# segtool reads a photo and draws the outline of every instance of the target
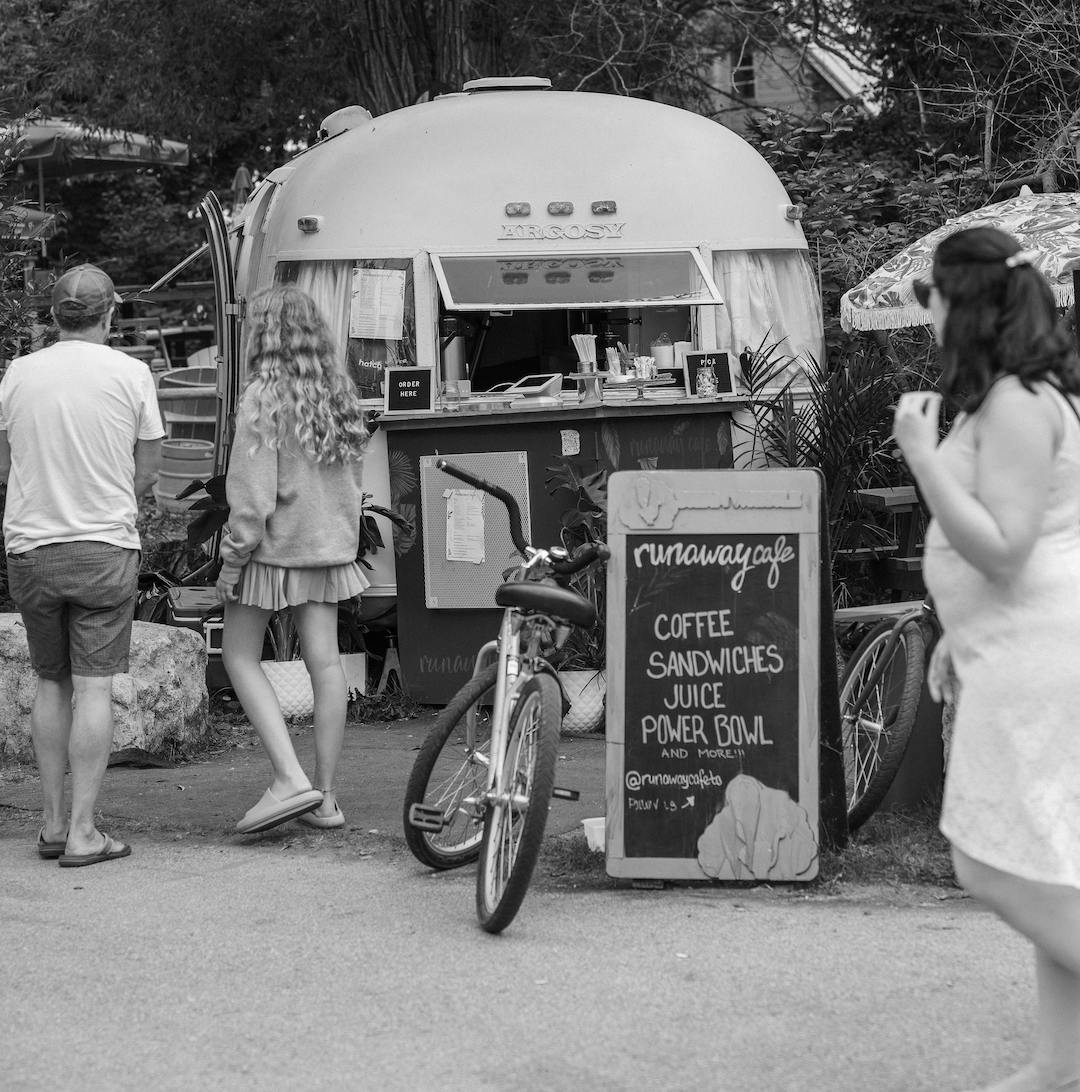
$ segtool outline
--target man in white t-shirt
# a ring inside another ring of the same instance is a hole
[[[54,345],[13,361],[0,382],[0,477],[8,483],[3,526],[9,589],[22,615],[38,686],[31,714],[31,731],[44,797],[44,824],[38,836],[37,853],[66,867],[88,865],[129,855],[131,847],[97,830],[93,814],[113,742],[112,676],[127,671],[140,554],[136,500],[156,482],[163,431],[152,374],[144,362],[106,346],[117,295],[110,277],[96,266],[82,265],[61,275],[52,292],[52,313],[61,333]],[[71,765],[71,810],[65,806],[65,769]]]

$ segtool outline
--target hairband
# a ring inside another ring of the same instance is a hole
[[[1004,263],[1007,268],[1012,269],[1018,266],[1025,265],[1031,265],[1039,256],[1039,251],[1035,250],[1021,250],[1004,259]]]

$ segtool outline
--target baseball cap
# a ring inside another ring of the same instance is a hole
[[[52,291],[52,308],[55,314],[70,319],[90,319],[101,316],[113,305],[122,302],[110,277],[102,269],[90,264],[83,264],[65,272],[57,281]]]

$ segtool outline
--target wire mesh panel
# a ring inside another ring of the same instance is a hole
[[[426,606],[432,609],[488,609],[496,607],[495,593],[504,572],[519,557],[511,539],[506,509],[498,500],[483,493],[477,520],[475,491],[462,482],[443,473],[434,465],[441,456],[431,455],[420,459],[421,505]],[[527,456],[524,451],[453,454],[447,461],[506,490],[516,498],[521,509],[523,533],[531,541],[531,526]],[[462,515],[466,500],[472,507],[468,528],[463,526]],[[472,558],[467,560],[449,559],[447,555]]]

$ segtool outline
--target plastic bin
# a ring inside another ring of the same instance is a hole
[[[221,659],[221,642],[223,609],[217,601],[216,590],[211,587],[175,587],[168,591],[165,619],[166,624],[189,628],[201,634],[206,644],[208,656],[206,678],[208,688],[211,692],[229,686],[229,680]]]

